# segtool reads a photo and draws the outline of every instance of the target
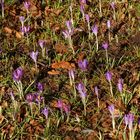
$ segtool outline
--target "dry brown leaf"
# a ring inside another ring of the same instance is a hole
[[[62,44],[56,44],[55,47],[54,47],[57,53],[61,53],[62,54],[67,52],[68,51],[67,47]]]
[[[60,61],[62,62],[56,62],[51,65],[51,67],[55,69],[60,68],[70,70],[70,69],[74,69],[75,68],[75,64],[74,63],[70,63],[65,61]]]
[[[55,70],[50,70],[52,71],[48,71],[48,74],[52,75],[56,75],[60,74],[60,72]]]
[[[20,32],[15,31],[16,37],[16,38],[21,39],[22,37],[22,33]]]
[[[12,34],[12,29],[11,29],[8,27],[4,27],[4,31],[7,33]]]

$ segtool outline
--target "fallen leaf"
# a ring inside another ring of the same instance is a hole
[[[21,32],[19,32],[15,31],[16,37],[16,38],[21,39],[22,37],[22,36]]]
[[[75,68],[75,64],[74,63],[70,63],[65,61],[60,61],[62,62],[56,62],[51,65],[52,68],[56,69],[60,68],[70,70],[70,69],[74,69]]]
[[[56,75],[60,74],[60,72],[55,70],[50,70],[52,71],[48,71],[48,74],[52,75]]]
[[[11,29],[8,27],[4,27],[4,31],[7,33],[12,34],[12,29]]]

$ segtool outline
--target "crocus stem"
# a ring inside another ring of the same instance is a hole
[[[113,114],[112,116],[112,125],[114,131],[115,129],[115,119]]]
[[[77,94],[76,93],[75,83],[73,84],[74,92],[74,98],[76,99]]]
[[[45,47],[43,47],[42,50],[42,57],[45,58]]]
[[[72,3],[70,7],[71,20],[72,26],[73,24],[73,14],[72,11],[73,13],[72,8]]]
[[[113,11],[114,12],[113,15],[114,20],[116,20],[116,18],[115,7]]]
[[[100,107],[99,100],[98,96],[97,99],[98,109]]]
[[[108,33],[109,38],[109,42],[111,42],[111,40],[110,29]]]
[[[111,80],[109,83],[110,87],[110,92],[112,97],[113,97],[113,93],[112,86]]]
[[[84,103],[84,114],[86,117],[86,105]]]
[[[4,0],[1,0],[1,4],[2,12],[2,18],[4,18]]]
[[[100,13],[100,17],[102,17],[102,4],[101,0],[99,0],[99,7]]]
[[[107,68],[109,64],[108,61],[108,52],[106,48],[105,50],[106,54],[106,58],[107,66]]]
[[[88,21],[88,28],[89,36],[89,40],[91,38],[90,27],[90,23]]]
[[[69,45],[72,50],[73,54],[75,54],[74,48],[73,47],[73,43],[71,37],[71,35],[68,40],[69,40]]]
[[[35,62],[35,68],[37,71],[37,62]]]
[[[96,34],[96,51],[98,51],[98,45],[99,47],[98,42],[98,38]]]

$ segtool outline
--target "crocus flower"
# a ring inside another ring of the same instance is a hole
[[[21,27],[21,31],[24,35],[24,33],[28,33],[30,30],[30,26],[25,26]]]
[[[108,20],[107,23],[107,28],[110,29],[111,25],[110,20]]]
[[[39,40],[38,43],[41,48],[42,49],[43,49],[45,42],[45,40]]]
[[[48,119],[48,115],[49,113],[48,108],[45,107],[42,111],[42,114],[44,114],[46,118],[47,119]]]
[[[27,11],[28,11],[30,6],[30,2],[26,2],[28,1],[24,2],[24,6]]]
[[[97,36],[98,30],[98,28],[96,24],[93,26],[92,27],[92,31],[95,35],[96,36]]]
[[[70,106],[65,104],[63,105],[63,109],[67,115],[68,113],[69,115],[70,110]]]
[[[63,104],[62,100],[60,98],[57,103],[57,107],[61,110],[62,110]]]
[[[108,43],[103,43],[102,46],[105,50],[108,49]]]
[[[80,94],[80,97],[83,99],[85,99],[86,95],[86,89],[83,83],[79,83],[77,86],[77,89]]]
[[[108,70],[105,75],[107,80],[110,82],[112,78],[112,75]]]
[[[44,97],[43,97],[38,93],[34,93],[34,102],[37,102],[35,103],[40,104],[44,99]]]
[[[14,69],[13,76],[13,80],[17,82],[20,81],[23,75],[23,69],[20,67],[18,68],[15,70]]]
[[[130,131],[131,130],[133,129],[134,115],[130,113],[128,115],[127,113],[124,117],[124,121],[127,128],[128,125]]]
[[[24,16],[20,16],[19,18],[21,23],[23,23],[25,19],[25,17]]]
[[[38,51],[34,52],[33,50],[30,54],[30,56],[36,64],[37,61]]]
[[[85,9],[83,5],[80,5],[80,10],[83,15],[84,15],[84,9]]]
[[[110,4],[113,10],[115,10],[115,2],[111,2]]]
[[[87,14],[85,14],[85,17],[88,24],[90,20],[90,18],[88,14]]]
[[[75,78],[74,72],[71,68],[69,71],[69,76],[72,81],[74,81],[74,76]]]
[[[94,88],[96,96],[98,97],[98,87],[96,85],[95,88]]]
[[[34,94],[30,93],[26,95],[26,100],[29,104],[33,102],[34,100]]]
[[[80,69],[84,71],[87,70],[88,63],[87,59],[82,60],[84,61],[80,60],[78,61],[78,65]]]
[[[69,32],[72,32],[72,23],[69,19],[67,22],[66,20],[66,25],[68,29]]]
[[[123,89],[123,79],[119,79],[118,82],[117,86],[120,93],[122,93]]]
[[[114,111],[115,111],[113,103],[112,105],[108,106],[108,109],[112,116],[114,116]]]
[[[115,109],[113,104],[109,106],[108,105],[108,109],[111,115],[112,119],[112,125],[114,131],[115,129],[115,116],[114,112],[115,114]]]
[[[42,83],[38,82],[40,83],[37,83],[37,87],[40,93],[41,92],[42,92],[44,88]]]
[[[87,0],[80,0],[81,4],[86,4],[87,2]]]
[[[70,21],[66,21],[66,25],[68,30],[66,30],[62,32],[65,38],[70,38],[72,36],[73,32],[72,22],[69,20]]]

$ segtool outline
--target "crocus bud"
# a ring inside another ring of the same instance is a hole
[[[45,107],[42,111],[42,114],[44,114],[46,118],[47,119],[48,119],[48,115],[49,113],[48,108]]]
[[[123,79],[119,79],[118,82],[117,86],[120,93],[121,92],[122,94],[123,88]]]
[[[88,14],[87,14],[85,14],[85,17],[88,24],[90,20],[90,18]]]
[[[80,94],[80,97],[83,99],[85,99],[86,95],[86,89],[83,83],[79,83],[77,86],[77,89]]]
[[[108,48],[108,43],[103,43],[102,45],[102,49],[103,47],[106,51]]]
[[[78,61],[78,65],[80,69],[84,71],[87,70],[88,63],[87,59],[82,60],[84,61],[80,60]]]
[[[110,29],[111,25],[110,20],[108,20],[107,23],[107,28]]]
[[[39,40],[38,43],[41,48],[42,49],[43,49],[45,42],[45,40]]]
[[[108,105],[108,109],[112,116],[114,116],[114,113],[115,109],[113,104],[109,106]]]
[[[92,27],[92,34],[93,32],[95,36],[97,36],[98,30],[98,28],[96,24],[93,26]]]
[[[13,80],[17,82],[20,81],[21,81],[21,79],[23,75],[23,69],[20,67],[18,68],[15,70],[14,69],[13,76]]]
[[[112,78],[112,75],[108,70],[105,75],[108,82],[109,81],[110,82]]]
[[[111,2],[110,4],[113,10],[115,10],[115,2]]]
[[[37,61],[38,51],[34,52],[33,50],[30,54],[30,56],[36,64]]]
[[[30,4],[30,3],[26,1],[25,3],[24,1],[24,6],[26,10],[29,10]]]

